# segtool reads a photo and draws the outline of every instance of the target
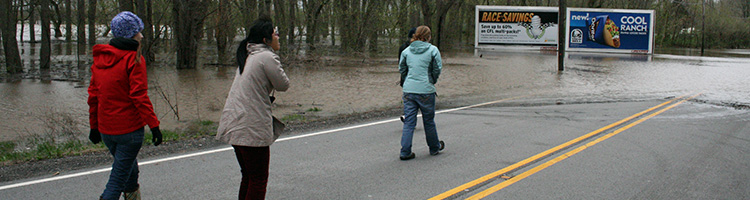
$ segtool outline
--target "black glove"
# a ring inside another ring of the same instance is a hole
[[[155,127],[150,129],[152,133],[152,141],[154,144],[154,146],[157,146],[161,144],[162,142],[162,134],[159,128],[160,127]]]
[[[91,129],[90,132],[89,139],[92,143],[96,144],[100,142],[101,142],[101,136],[99,131],[97,130],[99,129]]]

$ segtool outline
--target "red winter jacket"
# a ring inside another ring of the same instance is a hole
[[[160,123],[153,110],[152,104],[147,94],[148,84],[144,57],[140,57],[140,62],[135,64],[136,51],[121,50],[110,45],[99,44],[93,47],[93,57],[94,63],[91,68],[92,73],[90,85],[88,89],[89,97],[88,99],[91,129],[98,129],[102,134],[115,135],[130,133],[147,125],[151,128],[158,127]]]

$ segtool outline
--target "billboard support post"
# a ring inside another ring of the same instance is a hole
[[[564,57],[565,47],[566,33],[567,33],[563,27],[565,27],[565,18],[566,14],[565,9],[565,0],[560,0],[559,3],[558,25],[559,29],[558,30],[558,71],[563,71],[564,69]]]

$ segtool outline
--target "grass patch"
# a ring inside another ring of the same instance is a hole
[[[105,150],[107,149],[103,142],[97,144],[93,144],[87,139],[82,140],[70,137],[70,131],[63,131],[65,132],[54,134],[34,135],[23,141],[6,141],[0,142],[0,163],[9,163],[58,158],[68,156],[80,155],[86,152]],[[216,131],[218,127],[218,123],[211,121],[206,120],[190,122],[186,128],[174,130],[167,130],[161,129],[163,138],[163,142],[197,138],[216,135]],[[148,130],[144,137],[144,145],[153,145],[152,140],[153,136]],[[15,151],[18,144],[25,144],[26,150]]]
[[[79,155],[84,152],[94,150],[105,149],[104,145],[101,143],[97,145],[92,144],[87,141],[75,140],[70,140],[59,143],[49,139],[32,139],[31,142],[35,142],[29,150],[23,151],[15,151],[12,149],[5,149],[9,146],[14,146],[18,145],[14,142],[7,141],[2,143],[4,150],[0,154],[0,162],[19,162],[33,160],[39,160],[57,158],[75,155]]]
[[[323,110],[317,107],[314,107],[309,109],[306,111],[311,112],[318,112]]]
[[[188,139],[198,138],[206,136],[215,136],[218,125],[216,122],[208,120],[201,121],[190,122],[186,128],[177,130],[161,130],[162,134],[163,142],[170,141],[175,141],[179,140]],[[152,139],[153,135],[149,133],[144,136],[144,145],[153,145]]]
[[[281,121],[285,122],[294,121],[298,121],[305,120],[305,117],[301,115],[297,114],[293,114],[291,115],[287,115],[281,118]]]
[[[182,134],[178,133],[174,131],[168,130],[161,130],[160,128],[160,130],[162,134],[162,142],[179,140],[179,139],[183,138]],[[149,130],[149,133],[144,135],[144,144],[142,145],[152,145],[153,143],[152,141],[153,135]]]
[[[2,141],[4,142],[0,142],[0,152],[10,152],[14,151],[15,147],[16,147],[16,143],[15,142],[7,141]]]

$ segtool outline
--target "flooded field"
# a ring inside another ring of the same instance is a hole
[[[506,98],[524,96],[517,101],[581,103],[607,101],[633,101],[683,95],[690,92],[704,92],[698,100],[715,105],[747,109],[750,103],[750,50],[711,51],[704,57],[696,56],[695,50],[658,50],[654,56],[618,54],[569,53],[566,57],[567,64],[564,71],[558,73],[556,53],[535,51],[521,52],[443,52],[443,73],[438,83],[438,109],[467,105]],[[313,118],[397,108],[401,107],[401,91],[397,83],[399,76],[395,58],[386,57],[366,59],[345,58],[329,56],[319,65],[298,64],[285,67],[292,85],[288,92],[278,92],[274,115],[288,119]],[[78,132],[82,138],[88,133],[88,108],[87,104],[88,64],[82,73],[75,65],[77,58],[73,53],[59,53],[52,59],[55,64],[50,73],[52,80],[40,80],[36,69],[27,69],[27,78],[0,82],[0,141],[15,140],[31,135],[57,131]],[[164,129],[176,129],[195,121],[217,121],[236,70],[234,66],[202,65],[197,69],[177,70],[164,60],[149,64],[149,95]],[[33,66],[34,59],[27,59],[25,65]],[[65,44],[52,47],[66,49]],[[29,48],[23,51],[29,53],[36,50]]]

